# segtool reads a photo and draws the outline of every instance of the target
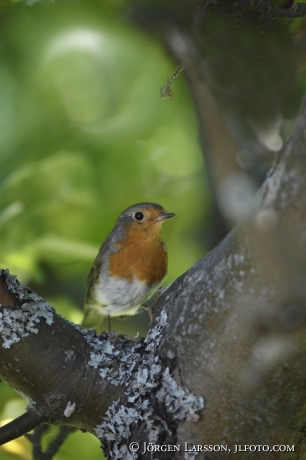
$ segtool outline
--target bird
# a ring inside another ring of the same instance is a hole
[[[85,316],[82,323],[83,327],[95,329],[98,333],[102,330],[101,326],[106,316],[108,321],[108,330],[111,331],[110,317],[136,314],[145,301],[149,299],[159,287],[166,277],[168,260],[167,247],[160,235],[163,222],[175,216],[175,213],[166,212],[161,205],[149,202],[142,202],[133,205],[124,210],[119,216],[113,229],[102,245],[94,261],[88,276],[84,307]]]

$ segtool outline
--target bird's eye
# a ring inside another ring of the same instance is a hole
[[[144,216],[142,212],[136,212],[134,215],[135,219],[138,221],[139,221],[143,220]]]

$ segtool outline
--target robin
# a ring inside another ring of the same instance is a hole
[[[160,235],[163,221],[176,215],[165,211],[163,207],[155,203],[142,202],[131,206],[119,215],[114,228],[102,245],[88,275],[84,309],[85,317],[82,324],[84,327],[97,329],[103,317],[108,317],[108,327],[110,331],[110,317],[135,314],[145,301],[149,299],[162,283],[167,273],[167,247]]]

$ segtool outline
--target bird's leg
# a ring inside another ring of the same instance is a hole
[[[151,305],[146,306],[144,305],[140,306],[148,311],[150,320],[150,325],[151,327],[154,319],[154,312],[156,304],[160,296],[164,290],[166,288],[159,288],[156,293],[154,300]]]
[[[152,326],[154,318],[153,313],[154,307],[154,303],[152,306],[148,306],[148,310],[150,321],[150,327]]]
[[[111,332],[111,324],[110,315],[107,315],[107,322],[108,328],[108,332]]]
[[[153,319],[152,309],[151,311],[151,306],[147,305],[141,305],[141,309],[142,308],[148,312],[150,321],[150,325],[151,327],[154,317]]]

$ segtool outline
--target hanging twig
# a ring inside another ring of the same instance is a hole
[[[174,81],[182,71],[186,69],[187,65],[184,63],[182,63],[176,70],[172,76],[171,77],[167,79],[167,83],[161,89],[160,87],[160,92],[161,96],[163,99],[167,98],[171,100],[172,100],[174,96],[172,91],[171,86]]]

